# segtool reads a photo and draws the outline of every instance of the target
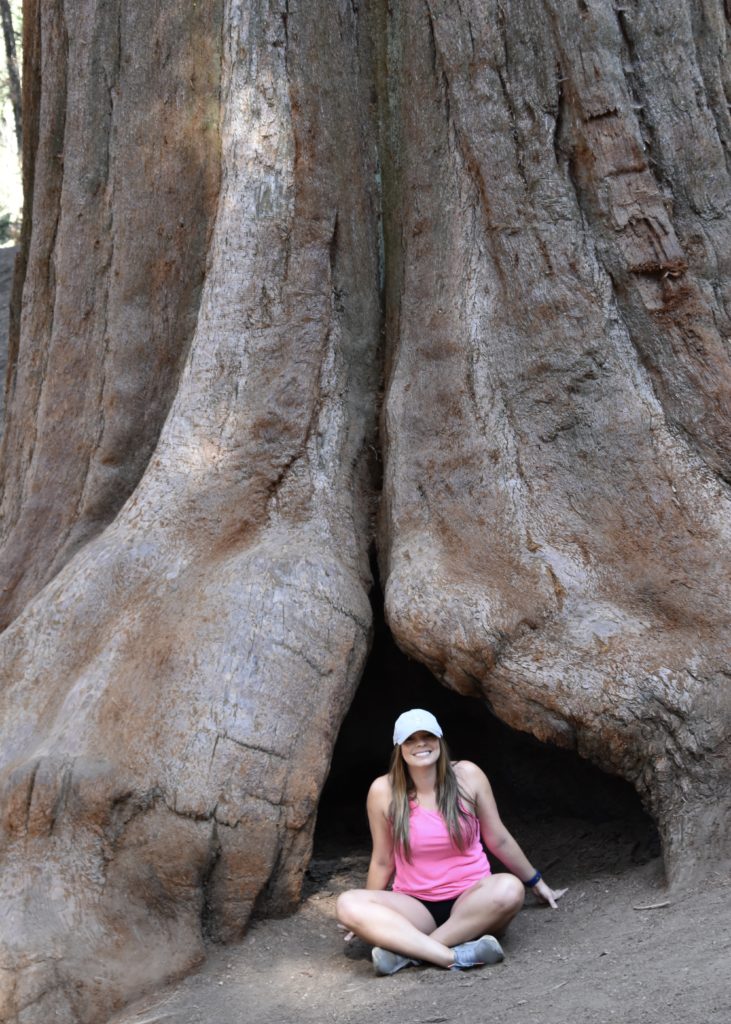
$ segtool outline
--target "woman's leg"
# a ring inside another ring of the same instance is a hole
[[[429,934],[434,931],[435,923],[431,915],[419,901],[404,894],[389,891],[360,889],[348,891],[338,898],[336,912],[339,921],[365,941],[411,958],[430,962],[443,967],[449,967],[454,961],[454,955],[447,945]]]
[[[447,921],[431,933],[432,938],[447,946],[452,946],[488,933],[493,934],[504,929],[522,907],[524,899],[524,885],[516,876],[509,874],[497,874],[488,877],[475,884],[459,896]]]

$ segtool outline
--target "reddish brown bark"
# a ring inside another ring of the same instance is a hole
[[[655,7],[556,0],[368,3],[237,0],[181,5],[62,2],[26,5],[26,234],[17,278],[23,301],[13,337],[4,456],[4,622],[0,684],[4,946],[0,1015],[14,1023],[99,1021],[119,1002],[200,958],[204,931],[226,940],[240,934],[254,905],[283,911],[296,900],[333,743],[364,663],[370,632],[368,553],[377,496],[375,433],[385,316],[384,483],[377,535],[389,623],[398,642],[455,690],[484,696],[507,723],[567,746],[633,782],[658,820],[672,878],[726,864],[729,808],[729,400],[728,25],[720,0]]]

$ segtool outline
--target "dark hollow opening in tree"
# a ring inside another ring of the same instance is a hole
[[[653,819],[643,810],[638,794],[628,782],[601,771],[572,751],[562,749],[507,726],[490,711],[485,701],[458,695],[440,684],[427,669],[397,648],[376,603],[373,648],[352,705],[341,728],[320,803],[314,841],[314,874],[322,872],[321,862],[369,852],[369,834],[365,805],[368,788],[373,779],[386,771],[392,747],[392,725],[398,714],[410,707],[424,707],[435,713],[443,728],[453,759],[465,758],[478,763],[489,776],[503,819],[536,862],[557,875],[562,885],[600,870],[619,871],[660,857],[660,839]]]

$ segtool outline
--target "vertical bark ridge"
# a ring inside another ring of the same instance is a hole
[[[709,829],[708,791],[715,789],[727,814],[727,788],[722,781],[731,708],[715,682],[727,661],[722,638],[728,626],[728,495],[723,483],[728,411],[724,403],[726,365],[718,328],[726,314],[714,304],[698,249],[689,253],[664,191],[680,170],[659,129],[653,142],[664,176],[654,175],[646,151],[626,73],[639,74],[610,5],[555,3],[473,5],[460,19],[449,5],[430,0],[428,19],[399,4],[391,20],[394,66],[421,70],[409,84],[411,109],[401,105],[402,76],[392,76],[390,112],[400,208],[389,216],[404,270],[398,319],[389,315],[384,502],[381,536],[387,618],[398,643],[461,693],[483,693],[507,722],[578,750],[634,782],[660,822],[670,873],[683,871],[684,854]],[[644,70],[648,125],[657,126],[664,82]],[[436,62],[446,83],[453,150],[445,140],[442,85],[426,72]],[[643,8],[645,62],[658,12]],[[440,191],[438,212],[427,199],[432,189]],[[426,189],[418,176],[425,165],[431,169]],[[677,43],[681,63],[691,48]],[[666,749],[679,769],[675,780]]]
[[[218,184],[217,118],[221,0],[212,0],[172,14],[153,4],[144,11],[72,0],[64,11],[69,40],[55,52],[52,18],[62,16],[54,4],[44,5],[43,81],[39,119],[39,162],[44,176],[56,174],[55,187],[36,180],[33,219],[47,231],[55,223],[62,255],[50,264],[51,281],[44,280],[42,227],[34,232],[25,281],[26,298],[19,350],[20,372],[10,395],[4,454],[3,544],[0,561],[7,585],[0,618],[5,625],[82,544],[111,520],[140,478],[165,418],[193,329]],[[147,35],[155,60],[140,61],[133,51],[139,35]],[[75,69],[66,89],[59,86],[69,61]],[[156,190],[158,202],[150,209],[140,198]],[[49,108],[59,106],[55,121]],[[36,385],[42,367],[43,387]]]
[[[618,12],[621,35],[612,18],[599,13],[567,21],[563,7],[554,20],[562,65],[571,69],[571,157],[581,203],[594,230],[602,259],[615,285],[617,299],[641,359],[651,375],[670,423],[681,429],[691,445],[725,481],[729,478],[728,418],[731,411],[731,365],[725,337],[729,329],[728,314],[708,283],[708,259],[703,250],[727,252],[731,225],[724,209],[729,182],[724,150],[717,135],[703,89],[689,17],[676,10],[659,27],[654,14]],[[597,53],[596,39],[602,39],[609,53],[589,86],[578,67],[583,52]],[[649,35],[656,40],[659,32],[669,43],[652,52],[646,43]],[[597,125],[594,113],[608,107],[609,122]],[[623,39],[626,44],[628,71],[620,65]],[[572,36],[578,41],[571,51],[560,42]],[[682,97],[696,97],[692,114]],[[645,152],[646,140],[651,144],[651,157]],[[668,61],[676,62],[673,69],[661,66]],[[699,152],[703,171],[697,174]]]
[[[140,483],[109,526],[80,549],[2,635],[0,720],[4,734],[0,772],[6,815],[0,843],[8,900],[24,903],[23,935],[5,934],[3,955],[21,980],[27,967],[18,942],[55,969],[38,975],[37,1020],[92,1021],[147,984],[190,967],[202,954],[202,927],[223,940],[240,936],[255,905],[280,913],[294,905],[309,854],[316,808],[335,738],[363,667],[370,635],[368,552],[373,489],[371,464],[380,318],[370,42],[350,4],[228,0],[225,9],[221,187],[193,340],[164,426]],[[68,918],[23,889],[21,872],[32,862],[48,887],[81,884],[70,938]],[[119,933],[120,919],[145,929],[145,962]],[[25,799],[33,781],[29,825],[16,827],[13,809]],[[103,991],[90,984],[97,958],[107,965]],[[54,857],[44,857],[48,817],[54,817]],[[11,991],[2,1007],[11,1021],[19,1015],[18,996]],[[116,213],[115,261],[125,226]],[[331,70],[323,75],[316,56],[331,53]],[[85,963],[81,988],[76,963]],[[74,1009],[62,1001],[74,991]]]

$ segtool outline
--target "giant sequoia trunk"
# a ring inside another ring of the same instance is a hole
[[[19,1023],[102,1021],[111,1006],[199,959],[204,932],[225,939],[240,934],[255,903],[271,910],[292,907],[307,860],[316,805],[335,737],[364,663],[370,628],[368,558],[376,490],[375,433],[385,321],[384,492],[377,532],[389,622],[399,643],[460,692],[484,695],[508,723],[569,746],[634,782],[659,821],[670,876],[721,864],[729,818],[729,553],[731,538],[729,114],[728,27],[722,0],[664,5],[548,0],[442,3],[435,0],[202,0],[197,4],[29,0],[25,20],[25,244],[18,268],[4,451],[2,692],[2,925],[0,1017]]]
[[[398,73],[391,75],[394,200],[388,205],[388,333],[392,343],[384,423],[386,463],[382,548],[388,620],[398,643],[462,693],[484,694],[504,721],[577,751],[634,782],[659,823],[668,870],[673,879],[728,858],[731,794],[729,779],[731,478],[731,229],[728,163],[731,141],[727,25],[721,3],[661,5],[559,2],[472,5],[470,16],[455,17],[450,3],[401,4],[392,30]]]

